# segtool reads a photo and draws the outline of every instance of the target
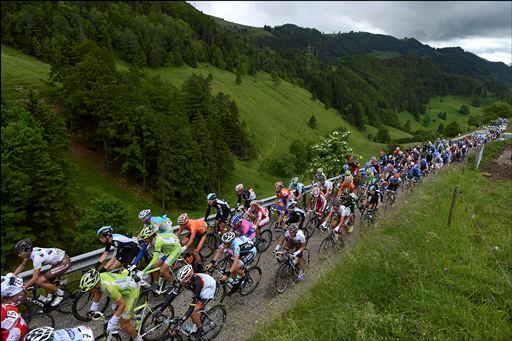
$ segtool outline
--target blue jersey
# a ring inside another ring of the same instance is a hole
[[[240,256],[248,253],[252,253],[255,255],[257,251],[256,248],[253,243],[248,237],[244,236],[240,236],[240,237],[235,238],[231,244],[230,248],[230,252],[231,250],[233,256]]]

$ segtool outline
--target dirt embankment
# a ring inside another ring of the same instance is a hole
[[[507,144],[501,154],[496,158],[484,166],[481,170],[482,174],[492,179],[512,180],[512,145]]]

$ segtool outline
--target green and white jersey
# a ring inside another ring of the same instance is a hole
[[[165,262],[170,266],[174,263],[181,253],[181,244],[178,238],[174,233],[170,232],[165,232],[161,233],[157,233],[152,243],[154,248],[153,256],[151,260],[147,266],[142,271],[143,273],[147,273],[159,259],[166,258]]]
[[[136,294],[138,296],[139,291],[138,287],[136,283],[129,275],[125,274],[121,274],[105,272],[100,274],[100,280],[102,288],[106,290],[110,296],[114,301],[122,297],[125,298],[130,298]]]

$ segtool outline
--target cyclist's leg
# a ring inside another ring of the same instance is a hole
[[[55,293],[62,296],[64,294],[61,289],[58,289],[56,285],[52,282],[57,278],[65,274],[70,267],[70,260],[69,256],[65,255],[61,262],[52,266],[46,273],[39,277],[37,283],[48,292]]]
[[[193,252],[195,260],[195,262],[200,262],[201,260],[200,252],[206,239],[206,233],[196,237],[197,246],[195,247]]]
[[[182,251],[178,249],[171,253],[170,253],[162,266],[160,272],[161,270],[162,275],[167,282],[171,284],[174,279],[173,278],[172,272],[170,270],[174,265],[176,261],[179,257]]]
[[[136,330],[131,323],[132,318],[135,305],[139,296],[139,289],[134,287],[134,290],[130,292],[127,296],[123,296],[125,303],[125,310],[121,316],[120,323],[121,328],[127,332],[132,338],[136,337],[138,334]]]

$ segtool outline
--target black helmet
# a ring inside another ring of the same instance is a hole
[[[23,252],[27,252],[32,250],[33,246],[32,240],[29,238],[25,238],[27,239],[23,239],[17,242],[15,246],[15,251],[18,253]]]

